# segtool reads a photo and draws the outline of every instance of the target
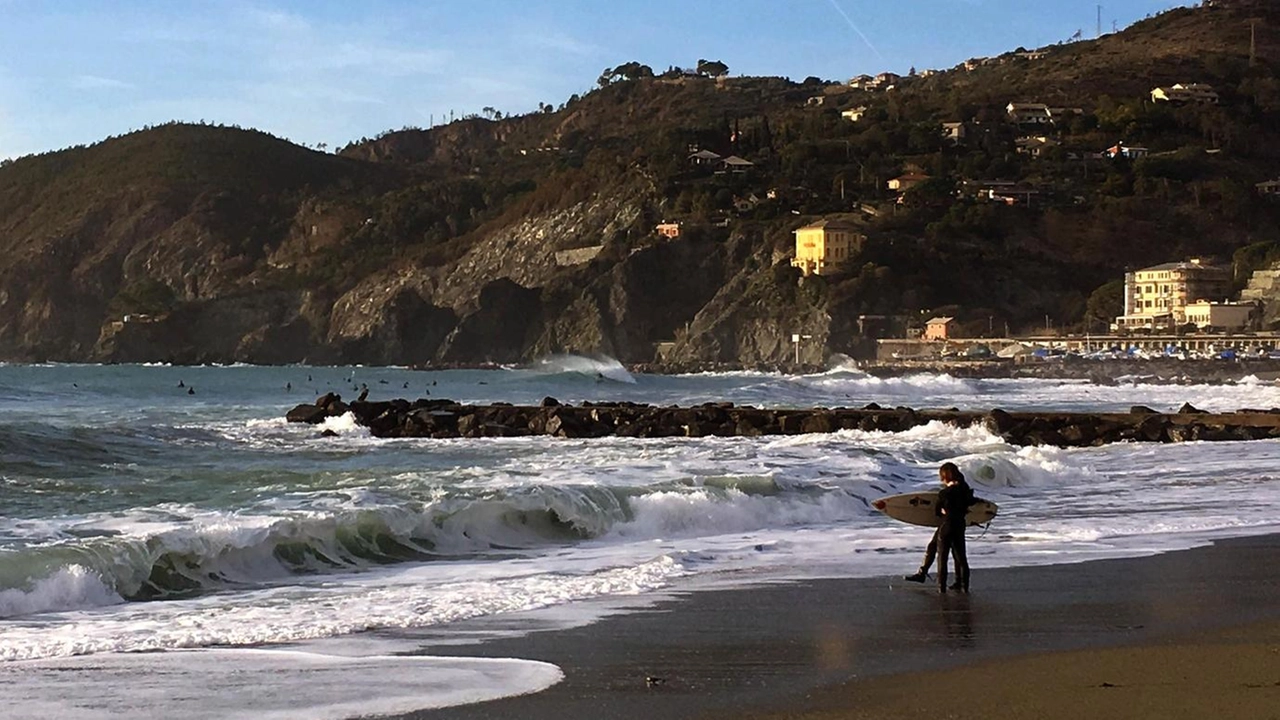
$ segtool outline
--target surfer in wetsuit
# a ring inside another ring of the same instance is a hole
[[[938,532],[936,529],[926,548],[925,556],[920,568],[917,572],[911,575],[904,576],[904,579],[908,581],[922,583],[927,579],[929,571],[935,559],[938,545]]]
[[[939,559],[938,578],[940,591],[944,593],[948,590],[947,581],[947,563],[949,555],[954,555],[956,578],[950,589],[968,593],[970,575],[965,542],[966,517],[969,508],[975,501],[973,490],[967,483],[963,474],[954,463],[947,462],[940,469],[940,476],[944,485],[943,489],[939,492],[936,511],[941,519],[941,523],[936,533]]]
[[[941,511],[942,505],[942,495],[941,490],[936,510],[939,516],[944,518],[943,522],[936,531],[927,545],[925,555],[919,570],[914,574],[905,576],[904,579],[913,582],[924,583],[937,554],[945,518]],[[960,517],[967,513],[967,508],[976,501],[971,489],[958,467],[954,463],[946,462],[939,469],[939,475],[944,485],[943,492],[947,489],[948,478],[955,477],[959,479],[958,484],[964,488],[956,493],[968,496],[968,503]],[[963,534],[964,524],[961,522],[959,552],[955,552],[956,548],[954,538],[948,547],[957,558],[957,584],[967,591],[968,568],[963,545]],[[940,581],[945,591],[946,568],[944,556],[943,565],[940,569]],[[959,563],[964,561],[964,581],[961,581]]]

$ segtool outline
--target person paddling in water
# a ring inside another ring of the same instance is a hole
[[[950,589],[967,592],[969,588],[969,571],[965,541],[966,516],[969,507],[975,503],[976,499],[963,474],[953,462],[946,462],[938,470],[943,486],[936,503],[936,511],[941,521],[926,549],[924,561],[916,574],[905,576],[908,581],[924,583],[936,554],[940,554],[938,573],[940,591],[945,593],[947,589],[947,563],[949,555],[955,555],[956,579]]]

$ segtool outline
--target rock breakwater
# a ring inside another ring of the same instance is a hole
[[[1014,445],[1091,446],[1125,441],[1162,442],[1248,440],[1280,438],[1280,409],[1242,409],[1233,413],[1207,413],[1185,404],[1177,413],[1162,413],[1138,405],[1126,413],[967,411],[955,409],[882,408],[874,403],[861,408],[767,409],[719,402],[687,407],[650,405],[630,402],[585,402],[574,406],[546,397],[539,406],[518,406],[507,404],[465,405],[446,399],[395,400],[375,402],[345,402],[332,392],[311,403],[298,405],[285,415],[290,422],[317,424],[349,412],[376,437],[466,438],[546,435],[567,438],[753,436],[835,432],[844,429],[899,432],[935,421],[962,427],[980,424]]]

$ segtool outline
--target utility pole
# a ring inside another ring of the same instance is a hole
[[[1095,37],[1097,38],[1101,36],[1102,19],[1102,5],[1098,4],[1096,7],[1097,11],[1097,17],[1096,32]]]
[[[1249,66],[1252,67],[1256,66],[1256,26],[1258,21],[1256,18],[1250,20],[1250,41],[1249,62]]]

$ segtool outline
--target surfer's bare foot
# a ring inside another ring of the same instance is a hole
[[[912,582],[923,583],[927,578],[927,574],[923,571],[918,571],[917,573],[910,575],[904,576],[904,580]]]

